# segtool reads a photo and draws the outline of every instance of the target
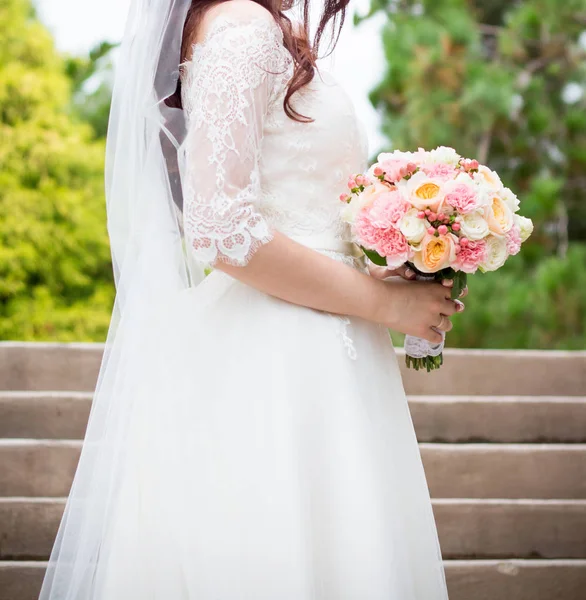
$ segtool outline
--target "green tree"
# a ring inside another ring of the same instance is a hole
[[[19,339],[100,340],[105,338],[113,296],[110,256],[105,223],[103,188],[103,141],[96,141],[92,126],[82,122],[73,114],[71,101],[73,85],[67,62],[55,49],[50,35],[37,18],[30,0],[0,0],[0,339]]]
[[[107,42],[101,42],[92,49],[87,56],[72,56],[66,58],[65,66],[66,72],[72,82],[73,88],[72,100],[74,113],[92,126],[97,137],[105,138],[107,129],[113,86],[113,66],[111,58],[111,52],[117,45]]]

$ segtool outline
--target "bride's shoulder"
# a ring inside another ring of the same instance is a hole
[[[235,24],[260,23],[276,24],[273,15],[265,8],[252,0],[226,0],[215,5],[206,11],[203,16],[199,25],[197,35],[197,42],[204,38],[218,23],[229,21]]]

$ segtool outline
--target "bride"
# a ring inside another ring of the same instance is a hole
[[[118,294],[82,455],[41,592],[41,600],[441,600],[448,596],[427,484],[388,328],[438,342],[451,325],[449,317],[463,308],[443,285],[407,280],[381,268],[370,273],[341,219],[339,198],[348,175],[365,169],[366,145],[350,99],[328,73],[316,68],[317,46],[327,24],[342,24],[346,0],[327,0],[313,46],[308,43],[307,23],[293,26],[279,0],[134,0],[119,58],[108,137],[106,179],[108,222]]]

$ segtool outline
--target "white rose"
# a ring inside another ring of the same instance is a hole
[[[506,187],[499,191],[499,195],[504,201],[514,214],[517,212],[519,208],[520,202],[517,196],[510,189]]]
[[[533,232],[534,228],[534,225],[531,219],[515,214],[514,217],[514,223],[519,227],[520,233],[521,241],[524,242],[528,239]]]
[[[416,217],[419,211],[413,207],[403,217],[399,224],[399,229],[409,243],[417,244],[422,240],[426,233],[427,225],[427,220]]]
[[[373,204],[374,200],[382,193],[390,192],[390,188],[384,184],[377,181],[374,183],[366,187],[362,193],[352,197],[351,201],[346,205],[342,211],[342,219],[351,224],[354,222],[359,211]]]
[[[477,241],[485,238],[489,233],[489,227],[487,222],[482,213],[477,211],[467,214],[461,215],[460,226],[461,235],[473,241]]]
[[[391,153],[388,152],[384,153],[380,153],[377,158],[377,163],[379,163],[390,160],[406,160],[410,162],[414,161],[416,154],[409,152],[403,152],[397,150]]]
[[[504,265],[508,257],[507,248],[507,242],[505,237],[489,236],[486,240],[487,255],[485,261],[480,266],[481,271],[486,272],[495,271]]]
[[[447,164],[455,167],[460,161],[461,157],[453,148],[441,146],[426,154],[425,160],[427,164]]]

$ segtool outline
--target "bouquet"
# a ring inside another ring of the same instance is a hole
[[[457,298],[466,285],[467,274],[497,270],[504,265],[508,257],[519,252],[522,243],[531,235],[533,228],[532,220],[518,215],[519,201],[516,195],[502,183],[497,173],[475,160],[463,158],[452,148],[439,147],[431,151],[382,153],[366,173],[350,176],[348,183],[349,193],[343,193],[339,198],[344,204],[343,219],[351,225],[354,240],[374,264],[396,268],[406,263],[416,272],[418,279],[429,280],[453,279],[452,298]],[[441,367],[444,342],[436,344],[407,335],[405,342],[406,360],[409,367],[430,371]]]

